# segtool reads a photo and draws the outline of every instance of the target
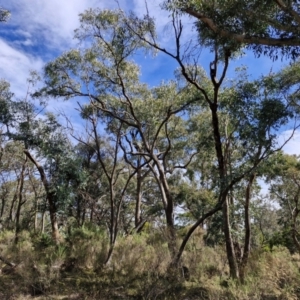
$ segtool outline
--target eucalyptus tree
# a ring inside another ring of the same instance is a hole
[[[73,147],[70,142],[67,136],[62,132],[60,128],[54,129],[57,124],[53,116],[50,116],[50,120],[44,120],[31,133],[34,137],[38,137],[40,133],[42,138],[37,144],[32,144],[25,148],[24,153],[37,169],[41,181],[44,187],[47,201],[47,206],[49,211],[51,224],[53,241],[56,243],[60,243],[60,236],[58,226],[60,215],[62,215],[62,220],[64,219],[64,215],[73,199],[74,192],[73,188],[85,183],[85,177],[80,168],[80,162],[74,153]],[[34,149],[37,155],[33,155],[33,152],[29,150]],[[73,184],[75,180],[76,185]]]
[[[7,205],[8,196],[13,193],[12,200],[10,204],[9,215],[5,217],[8,220],[2,220],[5,227],[9,225],[4,223],[12,223],[14,218],[14,209],[17,202],[19,203],[18,207],[17,226],[17,233],[19,228],[19,218],[22,199],[22,192],[24,184],[24,174],[27,162],[28,161],[21,162],[20,156],[20,152],[16,150],[20,144],[18,143],[9,143],[10,139],[10,133],[14,126],[15,117],[12,109],[13,103],[13,94],[10,90],[10,86],[8,82],[1,80],[0,83],[0,120],[1,146],[0,169],[2,181],[1,190],[2,188],[2,198],[1,219],[4,218],[4,212]],[[12,189],[11,183],[16,186]],[[18,169],[22,169],[21,173],[20,173]]]
[[[120,141],[124,124],[114,119],[109,118],[108,124],[110,134],[107,133],[105,138],[100,135],[101,128],[99,124],[102,124],[100,120],[101,111],[99,111],[92,105],[86,105],[85,107],[81,107],[81,116],[88,121],[85,136],[72,135],[85,149],[89,154],[91,160],[97,161],[98,165],[97,164],[98,173],[102,173],[101,180],[95,183],[102,186],[100,187],[102,195],[97,196],[102,200],[96,202],[108,202],[106,210],[108,217],[105,221],[108,228],[109,236],[109,249],[104,264],[108,264],[111,260],[120,225],[120,218],[127,190],[136,171],[128,166],[122,161],[120,159]]]
[[[221,209],[223,210],[224,230],[228,261],[230,268],[230,273],[233,278],[239,278],[239,269],[233,245],[230,223],[229,201],[230,191],[240,182],[249,176],[250,181],[249,192],[259,164],[280,147],[276,145],[276,136],[280,127],[288,122],[293,115],[289,105],[289,96],[291,91],[284,91],[273,74],[253,82],[249,82],[244,78],[239,82],[231,84],[225,80],[232,52],[227,46],[215,43],[213,60],[209,65],[210,69],[209,76],[200,74],[197,64],[197,50],[188,43],[183,43],[184,26],[178,14],[173,14],[171,22],[174,30],[174,47],[167,48],[161,45],[155,31],[155,21],[147,14],[142,20],[132,16],[128,16],[126,25],[144,42],[169,56],[178,62],[182,75],[186,82],[195,88],[203,98],[210,113],[211,125],[211,132],[215,150],[216,168],[218,172],[218,195],[215,207],[203,215],[190,229],[183,241],[177,256],[180,257],[191,234],[205,219],[211,216]],[[232,151],[243,149],[232,162]],[[223,124],[225,115],[229,115],[229,125]]]
[[[151,171],[157,183],[160,192],[170,236],[170,250],[174,255],[175,247],[174,242],[176,238],[174,224],[174,210],[175,202],[174,195],[176,194],[173,182],[177,174],[182,174],[186,168],[191,162],[197,153],[197,151],[193,146],[193,140],[194,136],[192,133],[188,134],[188,122],[179,114],[185,110],[184,106],[193,102],[196,98],[188,94],[186,90],[178,90],[178,83],[173,82],[167,85],[162,85],[156,88],[152,89],[153,98],[143,99],[139,109],[144,112],[138,117],[145,125],[139,130],[129,131],[129,136],[125,136],[122,141],[125,158],[128,162],[136,157],[147,166],[143,174],[148,174],[147,169]],[[150,106],[152,111],[147,110]],[[185,112],[187,118],[188,112]],[[176,101],[180,101],[177,105]]]
[[[2,160],[0,165],[1,179],[2,201],[1,214],[2,224],[4,228],[16,228],[16,235],[18,234],[20,222],[20,214],[21,206],[25,203],[22,203],[23,192],[24,186],[25,176],[26,178],[25,171],[27,168],[27,163],[26,159],[23,154],[20,150],[20,143],[8,142],[3,149]]]
[[[298,1],[294,0],[266,0],[262,1],[256,0],[221,0],[213,1],[191,0],[168,0],[164,2],[166,8],[181,14],[186,14],[195,19],[200,41],[205,45],[214,48],[216,43],[224,46],[233,51],[240,49],[245,46],[249,49],[253,50],[256,55],[266,54],[274,59],[278,59],[279,54],[295,59],[299,55],[300,47],[300,36],[298,28],[300,24],[300,10]]]
[[[21,216],[21,209],[24,204],[25,204],[26,200],[24,189],[25,189],[25,180],[26,175],[27,163],[28,161],[26,156],[25,158],[22,152],[18,160],[16,156],[15,157],[15,164],[17,161],[17,165],[15,168],[15,173],[17,184],[17,186],[15,196],[13,200],[14,200],[11,207],[11,213],[14,206],[14,202],[16,201],[15,225],[15,243],[17,244],[19,239],[19,235],[21,230],[20,220]],[[15,146],[19,146],[18,144]]]
[[[229,90],[229,94],[226,95],[226,88],[224,99],[220,93],[220,117],[225,110],[229,115],[230,119],[226,135],[226,143],[224,143],[224,152],[228,167],[228,176],[235,176],[240,172],[244,172],[246,168],[256,167],[250,172],[245,173],[242,182],[245,187],[244,205],[245,211],[244,222],[245,234],[244,249],[241,261],[240,271],[243,278],[245,266],[246,266],[250,250],[251,231],[250,220],[251,219],[250,210],[251,191],[254,186],[256,177],[262,176],[264,164],[270,155],[282,148],[284,144],[278,145],[277,140],[280,128],[288,123],[294,116],[294,111],[291,107],[286,93],[277,82],[276,75],[265,76],[257,80],[250,82],[246,75],[241,74],[237,82]]]
[[[68,161],[65,156],[69,147],[67,138],[60,129],[60,127],[53,114],[47,114],[45,119],[37,118],[36,109],[34,103],[26,99],[25,101],[15,101],[11,103],[14,114],[14,120],[13,124],[14,130],[9,132],[8,135],[11,139],[22,142],[25,155],[36,167],[42,183],[44,187],[50,216],[53,240],[58,243],[60,239],[58,224],[58,206],[59,198],[63,197],[64,190],[63,185],[68,183],[62,181],[71,169],[67,170],[72,165],[66,166]],[[39,163],[39,159],[44,160],[43,164]],[[34,150],[36,153],[32,154]]]
[[[1,224],[3,229],[15,229],[15,240],[17,244],[20,231],[26,228],[34,228],[35,232],[37,230],[38,216],[38,203],[46,196],[38,181],[35,177],[35,168],[28,160],[23,152],[24,148],[22,142],[10,140],[6,143],[2,150],[2,159],[0,163],[0,195],[1,203],[0,216]]]
[[[185,134],[184,119],[179,115],[186,110],[188,106],[200,99],[189,87],[182,86],[176,81],[151,89],[139,82],[139,68],[132,60],[132,56],[140,51],[148,51],[150,47],[126,26],[126,19],[121,11],[110,11],[90,10],[81,15],[81,26],[76,32],[75,37],[80,41],[89,44],[87,48],[69,51],[46,66],[45,71],[47,86],[44,91],[49,95],[56,96],[63,96],[67,98],[78,96],[85,97],[88,101],[87,105],[82,107],[83,115],[90,116],[99,116],[110,132],[115,133],[128,163],[133,157],[141,159],[139,169],[147,165],[155,178],[159,187],[166,217],[166,221],[170,239],[169,244],[171,251],[175,251],[174,201],[168,182],[168,173],[172,173],[177,168],[185,168],[196,153],[186,145],[189,136]],[[115,129],[111,129],[111,124],[117,124]],[[178,155],[177,163],[173,162]]]
[[[250,251],[251,233],[251,195],[256,183],[255,179],[263,175],[264,162],[273,153],[279,150],[283,145],[277,145],[278,130],[289,122],[290,118],[293,118],[294,111],[290,106],[286,92],[282,90],[277,80],[277,74],[263,77],[258,80],[249,81],[246,73],[238,73],[237,80],[230,81],[217,93],[218,108],[217,115],[219,123],[217,129],[220,135],[220,141],[222,145],[222,153],[224,173],[223,192],[221,178],[217,173],[220,169],[220,163],[211,155],[205,159],[206,170],[201,170],[199,176],[204,194],[210,198],[226,197],[223,203],[223,228],[225,235],[227,245],[228,260],[232,258],[239,278],[243,279]],[[239,244],[233,237],[233,232],[238,232],[235,224],[240,224],[244,231],[243,251],[240,251],[240,259],[237,258],[235,249],[239,248]],[[202,88],[206,91],[210,91],[210,86],[202,81]],[[242,209],[244,215],[242,224],[237,218]],[[212,148],[215,142],[214,138],[210,130],[211,139],[205,140],[210,142]],[[199,216],[198,220],[204,221],[204,216]],[[198,122],[203,122],[200,114]],[[211,179],[205,175],[210,173]],[[216,207],[221,203],[217,202]],[[195,121],[197,125],[197,117]]]
[[[133,169],[136,171],[135,204],[134,223],[135,227],[134,230],[138,232],[143,226],[147,222],[147,218],[142,215],[142,203],[144,191],[143,187],[143,183],[149,176],[151,169],[144,166],[143,163],[145,161],[142,155],[137,155],[136,157],[133,155],[128,155],[128,151],[121,140],[120,145],[123,151],[123,155],[126,162]],[[134,148],[138,149],[137,139],[136,141],[137,136],[135,135],[134,131],[130,131],[130,136],[132,140],[125,136],[125,140],[128,144],[132,153]]]
[[[1,82],[0,88],[1,94],[1,104],[0,119],[2,130],[2,139],[17,141],[22,146],[26,161],[33,163],[38,172],[42,183],[44,187],[49,210],[52,229],[52,235],[55,242],[59,241],[58,221],[57,216],[59,209],[62,209],[69,197],[70,193],[70,180],[78,175],[79,171],[76,167],[76,161],[71,144],[54,115],[50,113],[44,113],[45,107],[44,98],[39,103],[31,97],[31,89],[35,82],[34,76],[29,82],[29,86],[26,97],[21,100],[16,99],[9,89],[9,84],[5,82]],[[40,164],[39,160],[44,162]]]

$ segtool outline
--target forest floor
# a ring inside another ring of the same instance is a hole
[[[84,300],[128,299],[155,300],[192,300],[200,299],[223,300],[231,299],[244,300],[295,300],[300,299],[300,254],[292,254],[284,247],[275,247],[271,250],[259,248],[253,250],[248,264],[246,280],[241,284],[229,279],[229,275],[225,250],[223,246],[210,247],[203,244],[203,239],[200,234],[192,238],[183,256],[183,263],[186,269],[185,276],[178,271],[171,276],[168,267],[170,262],[170,258],[165,240],[159,233],[138,235],[120,238],[117,242],[111,262],[109,266],[103,267],[107,251],[107,241],[103,233],[80,230],[75,232],[58,246],[53,245],[46,235],[38,237],[34,236],[27,232],[22,233],[18,245],[14,245],[14,232],[1,232],[0,237],[0,255],[15,265],[13,267],[0,260],[0,299],[9,300],[33,299],[42,300],[65,300],[69,299]]]

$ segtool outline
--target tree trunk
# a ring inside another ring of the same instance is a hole
[[[292,236],[294,243],[297,248],[297,249],[300,254],[300,243],[297,237],[298,232],[297,229],[297,218],[300,211],[297,206],[298,206],[298,200],[297,198],[297,203],[296,207],[293,212],[292,221]]]
[[[111,260],[114,248],[114,243],[111,243],[109,249],[106,260],[105,259],[104,265],[106,266],[107,264],[108,266]]]
[[[239,271],[235,253],[234,248],[231,232],[230,223],[229,207],[228,198],[228,191],[226,187],[226,166],[224,161],[224,157],[220,132],[219,125],[219,120],[217,111],[218,107],[217,100],[218,94],[218,87],[215,83],[215,96],[214,103],[210,103],[210,107],[212,118],[212,124],[214,135],[215,148],[218,161],[218,166],[220,181],[220,196],[219,198],[223,204],[223,209],[222,207],[223,215],[223,229],[225,237],[226,250],[230,271],[230,277],[234,279],[239,279]]]
[[[229,206],[227,196],[226,199],[223,204],[223,227],[225,238],[226,249],[228,262],[229,263],[230,273],[230,277],[234,279],[239,279],[239,270],[235,252],[232,238],[231,231],[229,216]]]
[[[137,172],[137,193],[136,198],[135,215],[135,227],[137,228],[141,222],[141,210],[142,192],[142,182],[141,169],[138,169]]]
[[[108,252],[107,257],[104,263],[104,265],[108,265],[110,262],[111,261],[114,248],[116,239],[116,234],[114,229],[112,233],[110,233],[110,243]]]
[[[20,176],[20,185],[18,191],[18,199],[16,215],[15,228],[15,244],[17,244],[19,240],[19,235],[21,230],[20,221],[21,208],[25,201],[23,203],[23,192],[25,173],[24,175],[25,171],[27,162],[27,158],[26,156],[25,160],[24,164],[23,164]]]
[[[109,249],[106,260],[105,259],[104,265],[105,265],[109,264],[111,259],[114,248],[114,246],[116,238],[115,227],[116,229],[115,218],[115,194],[113,186],[112,180],[110,180],[110,217],[109,236],[110,238]]]
[[[38,215],[37,206],[37,202],[35,205],[34,220],[34,230],[35,234],[37,232],[38,222]]]
[[[20,178],[18,178],[17,183],[16,190],[14,194],[12,202],[10,208],[9,217],[9,221],[13,222],[14,217],[13,219],[13,217],[14,207],[17,200],[19,188],[20,182]]]
[[[33,180],[32,175],[29,170],[29,179],[31,183],[35,198],[34,205],[34,231],[36,234],[38,227],[38,193]],[[27,159],[27,156],[26,157]]]
[[[167,226],[168,240],[168,245],[171,256],[174,259],[176,255],[177,251],[176,250],[176,232],[174,224],[174,218],[173,209],[173,205],[168,205],[166,209],[165,210]]]
[[[41,230],[42,235],[43,234],[45,230],[45,209],[42,214]]]
[[[251,174],[249,180],[248,185],[247,183],[245,202],[245,213],[244,218],[245,234],[244,247],[242,259],[240,267],[240,277],[242,282],[244,282],[245,276],[245,270],[247,265],[250,252],[251,231],[250,218],[250,214],[249,210],[250,206],[251,192],[252,186],[255,178],[255,174]]]
[[[76,219],[78,226],[81,226],[81,201],[80,197],[77,196],[77,202],[76,200],[77,204],[76,215]]]
[[[85,207],[83,209],[82,213],[81,222],[80,226],[82,227],[85,223],[86,213],[86,204]]]
[[[51,219],[52,236],[53,240],[57,245],[60,241],[60,236],[58,228],[57,213],[56,201],[54,193],[50,191],[49,183],[46,177],[46,175],[44,171],[44,168],[33,158],[28,150],[23,150],[26,155],[32,162],[37,168],[40,174],[41,180],[44,186],[46,192],[47,200],[49,205],[50,221]]]
[[[4,212],[4,211],[6,204],[6,198],[8,193],[5,193],[1,199],[1,209],[0,216],[0,220],[2,220]]]
[[[155,163],[158,170],[158,175],[155,171],[153,167],[149,165],[153,174],[155,178],[161,193],[166,219],[168,239],[168,246],[172,259],[175,260],[177,252],[176,245],[176,233],[174,223],[174,203],[172,195],[169,188],[166,176],[159,161],[157,157],[153,157]]]
[[[49,211],[51,223],[52,233],[52,238],[56,245],[57,244],[60,242],[60,236],[58,226],[57,213],[57,209],[53,193],[49,193],[47,196],[48,201],[49,205]]]

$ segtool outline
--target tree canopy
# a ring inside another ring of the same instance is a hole
[[[177,12],[187,14],[197,19],[196,24],[199,34],[199,38],[201,42],[210,47],[214,47],[215,43],[222,44],[234,51],[246,46],[248,49],[252,49],[259,57],[262,53],[276,59],[286,56],[295,59],[299,56],[300,34],[298,29],[300,24],[300,11],[299,2],[295,0],[279,0],[253,1],[227,0],[213,1],[191,0],[187,1],[175,0],[173,1],[166,1],[166,7]]]

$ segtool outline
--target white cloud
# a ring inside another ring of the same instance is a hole
[[[25,39],[27,40],[22,40],[14,42],[14,44],[18,45],[31,46],[34,44],[32,40],[30,39]]]
[[[49,47],[64,48],[72,44],[73,32],[79,25],[79,20],[78,15],[86,9],[92,7],[104,7],[112,6],[103,1],[89,0],[53,0],[49,1],[31,0],[32,1],[24,0],[10,1],[5,7],[11,10],[12,14],[9,24],[18,28],[22,28],[24,32],[28,33],[37,38],[37,42],[45,44]]]
[[[14,48],[1,39],[0,40],[0,78],[4,79],[10,82],[12,91],[16,94],[17,97],[25,97],[27,88],[26,89],[27,84],[26,80],[29,76],[30,70],[35,70],[39,71],[42,69],[44,62],[39,58],[33,57],[30,55]]]
[[[15,30],[15,33],[18,35],[22,36],[26,38],[31,38],[32,36],[32,34],[30,32],[22,30],[23,29],[19,29]]]
[[[86,0],[53,0],[49,1],[33,0],[13,0],[1,5],[12,12],[12,16],[7,24],[0,24],[3,35],[6,39],[0,39],[0,77],[10,82],[12,90],[19,97],[25,96],[27,87],[27,80],[30,70],[34,70],[41,71],[46,60],[53,59],[55,55],[72,47],[75,43],[73,36],[74,31],[79,25],[79,14],[85,10],[92,7],[112,8],[117,7],[116,2],[112,1]],[[126,7],[127,0],[121,0],[120,5]]]
[[[53,0],[49,1],[33,0],[11,0],[1,6],[11,11],[12,15],[8,23],[4,24],[0,24],[2,33],[6,40],[1,39],[0,44],[0,60],[1,64],[0,77],[10,81],[14,90],[23,90],[26,85],[26,80],[31,69],[42,70],[43,60],[50,60],[60,53],[73,47],[76,42],[73,38],[74,30],[79,27],[79,14],[90,8],[101,8],[112,9],[118,7],[117,1],[95,0]],[[130,8],[134,9],[136,4],[126,0],[119,0],[120,7],[126,11]]]

